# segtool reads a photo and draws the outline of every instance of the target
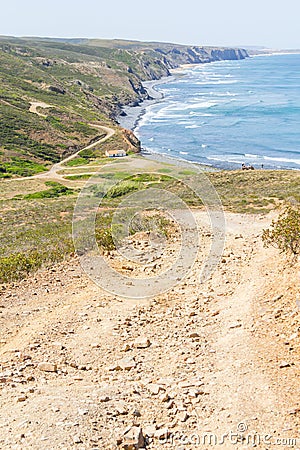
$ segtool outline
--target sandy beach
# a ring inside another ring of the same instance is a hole
[[[164,98],[162,93],[156,89],[156,87],[167,82],[171,81],[173,77],[165,77],[158,80],[143,82],[143,85],[152,99],[143,101],[137,106],[124,106],[123,110],[127,116],[118,116],[117,120],[119,124],[123,127],[134,131],[138,123],[138,122],[145,112],[147,107],[163,99]]]

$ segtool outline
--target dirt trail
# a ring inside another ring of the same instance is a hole
[[[85,147],[81,149],[77,152],[67,157],[58,163],[54,164],[49,171],[37,174],[32,176],[19,178],[14,178],[7,180],[10,181],[22,180],[31,179],[49,179],[63,180],[64,176],[58,173],[59,171],[64,169],[64,164],[78,156],[81,151],[86,150],[93,148],[98,145],[107,141],[111,137],[115,134],[115,130],[109,127],[101,125],[90,123],[89,126],[103,131],[108,134],[104,137]],[[53,106],[47,104],[43,102],[31,102],[31,107],[30,105],[29,111],[38,115],[42,117],[46,117],[48,116],[39,112],[37,108],[49,108]]]
[[[36,114],[41,117],[47,117],[47,115],[42,113],[37,109],[39,108],[43,108],[43,109],[47,108],[51,108],[53,106],[48,104],[47,104],[43,102],[30,102],[31,107],[30,105],[29,111]]]
[[[111,137],[115,134],[115,131],[111,128],[105,126],[94,124],[89,124],[89,126],[105,131],[107,133],[106,136],[85,147],[74,154],[71,155],[58,163],[53,165],[49,171],[44,173],[38,174],[30,178],[46,178],[57,179],[64,180],[64,175],[58,173],[59,171],[64,169],[64,165],[79,155],[81,151],[86,150],[93,148],[98,145],[107,141]]]
[[[117,298],[102,291],[83,274],[76,259],[39,273],[15,287],[4,291],[0,305],[0,342],[2,405],[0,409],[0,448],[62,449],[77,448],[128,449],[124,435],[126,428],[135,425],[141,426],[149,449],[212,448],[204,434],[211,433],[210,439],[219,445],[224,433],[234,433],[244,425],[247,430],[244,437],[250,439],[247,434],[273,435],[268,442],[255,442],[256,448],[269,449],[274,447],[276,439],[287,439],[278,448],[300,448],[299,431],[299,358],[298,317],[293,303],[300,290],[293,282],[296,271],[279,260],[276,250],[264,249],[259,237],[261,230],[269,224],[271,217],[227,214],[227,240],[223,258],[217,270],[203,286],[197,284],[202,259],[201,255],[188,279],[169,292],[154,299],[141,301]],[[246,441],[237,443],[227,437],[224,444],[215,446],[226,449],[253,448]],[[57,372],[43,372],[37,365],[44,361],[57,365]],[[204,212],[197,212],[199,221],[205,232],[206,220]],[[151,343],[139,346],[135,343],[136,338],[148,338]],[[292,345],[286,345],[290,334],[297,332]],[[163,441],[167,433],[169,442]],[[209,242],[207,237],[203,250]]]
[[[73,159],[79,155],[81,151],[89,149],[94,147],[106,141],[115,134],[115,130],[111,128],[105,126],[94,124],[88,124],[92,127],[105,131],[107,133],[106,136],[85,147],[81,149],[77,152],[69,156],[58,163],[54,164],[49,171],[41,173],[31,176],[19,178],[11,178],[6,181],[19,181],[31,179],[51,179],[62,180],[64,179],[64,175],[58,173],[59,171],[65,169],[64,164]]]

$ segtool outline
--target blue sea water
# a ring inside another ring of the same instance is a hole
[[[165,96],[162,100],[148,107],[139,122],[135,131],[141,140],[143,147],[151,151],[221,168],[232,169],[240,167],[242,163],[250,164],[255,167],[300,169],[300,54],[295,54],[254,57],[239,61],[225,61],[199,65],[184,69],[169,80],[155,87]]]

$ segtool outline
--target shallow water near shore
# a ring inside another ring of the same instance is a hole
[[[134,130],[142,142],[142,146],[148,150],[199,163],[225,169],[239,168],[243,163],[252,165],[256,168],[289,169],[300,169],[300,94],[299,90],[300,72],[300,54],[286,54],[251,58],[239,61],[223,61],[184,68],[169,80],[164,79],[163,84],[157,84],[154,88],[164,96],[156,102],[143,106],[144,112]]]

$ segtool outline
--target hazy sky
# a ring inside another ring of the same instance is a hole
[[[121,38],[130,39],[164,41],[200,45],[259,45],[275,48],[300,48],[300,0],[181,0],[154,0],[150,1],[136,0],[59,0],[4,0],[1,6],[0,19],[0,35],[29,36]]]

